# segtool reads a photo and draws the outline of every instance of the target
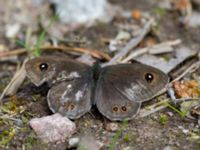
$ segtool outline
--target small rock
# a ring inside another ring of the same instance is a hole
[[[173,147],[169,146],[166,146],[162,149],[165,150],[173,150]]]
[[[14,24],[12,25],[7,25],[6,27],[6,31],[5,36],[8,38],[12,38],[16,37],[16,36],[18,33],[20,29],[21,28],[19,24]]]
[[[108,0],[97,0],[95,1],[91,0],[87,0],[87,4],[85,1],[79,0],[72,0],[74,1],[68,0],[64,0],[66,1],[60,0],[49,0],[49,2],[55,5],[55,9],[61,21],[65,23],[72,24],[91,24],[97,20],[103,22],[107,22],[111,21],[115,14],[117,8],[112,6],[111,4],[106,1]]]
[[[69,148],[76,147],[78,144],[80,140],[78,137],[73,137],[75,138],[70,138],[68,144],[69,142]]]
[[[172,5],[170,1],[168,0],[162,0],[161,2],[160,0],[158,4],[159,8],[170,10],[172,9]]]
[[[35,118],[31,120],[30,121],[30,125],[34,130],[38,136],[40,138],[45,142],[55,142],[64,140],[69,137],[74,133],[75,133],[76,128],[75,124],[66,117],[64,117],[59,114],[54,114],[54,115],[42,117],[43,118]]]
[[[120,47],[118,46],[124,42],[121,41],[126,41],[130,39],[131,37],[130,33],[129,33],[125,31],[120,31],[115,38],[116,39],[112,39],[109,44],[109,47],[110,51],[115,51]]]
[[[134,148],[129,146],[124,148],[122,149],[124,150],[133,150]]]
[[[172,112],[167,112],[167,115],[171,117],[174,115]]]
[[[104,144],[101,142],[97,140],[94,140],[96,139],[92,136],[90,135],[86,135],[82,137],[81,137],[78,148],[78,150],[84,150],[82,149],[91,150],[100,150],[103,146]]]
[[[199,27],[200,25],[200,19],[199,21],[200,13],[198,12],[196,12],[194,11],[191,16],[185,19],[184,22],[186,24],[190,27],[194,27],[192,28]]]
[[[118,40],[129,40],[131,37],[130,33],[129,33],[125,31],[120,31],[117,35],[115,39]]]
[[[185,134],[189,133],[189,130],[184,128],[183,126],[178,126],[179,129],[182,130],[183,133]]]
[[[108,131],[112,131],[113,132],[118,130],[118,124],[116,123],[111,122],[111,123],[106,124],[106,130]]]

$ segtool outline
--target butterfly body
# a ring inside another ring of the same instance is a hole
[[[47,82],[51,87],[48,93],[47,99],[49,107],[54,113],[58,112],[72,119],[78,118],[90,111],[92,104],[96,105],[99,111],[106,117],[111,120],[118,120],[131,119],[135,117],[139,110],[142,102],[152,99],[162,88],[164,88],[168,81],[168,76],[159,70],[149,66],[138,63],[113,65],[101,68],[98,62],[91,67],[71,59],[67,58],[62,58],[55,56],[47,56],[34,59],[27,62],[26,67],[27,75],[34,84],[38,86],[45,82]]]

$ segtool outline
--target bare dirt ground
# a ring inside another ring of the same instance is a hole
[[[158,149],[173,150],[177,149],[186,150],[196,150],[200,148],[200,139],[195,139],[194,136],[200,136],[200,133],[197,120],[191,120],[186,117],[182,117],[176,112],[169,108],[166,108],[147,117],[130,120],[119,137],[116,144],[116,149],[122,150],[126,148],[135,149],[153,150]],[[62,150],[67,149],[68,145],[66,141],[65,142],[48,144],[43,143],[36,135],[29,125],[29,121],[31,118],[44,116],[52,114],[47,105],[46,98],[46,94],[48,90],[45,86],[37,88],[27,79],[23,84],[15,95],[10,97],[5,97],[3,100],[4,104],[1,108],[4,115],[8,113],[12,117],[8,119],[0,119],[0,149],[7,149],[11,150],[22,149],[38,149],[36,150],[53,149]],[[147,12],[156,18],[159,30],[159,41],[162,41],[176,39],[182,39],[182,44],[195,49],[200,49],[200,37],[199,39],[200,28],[188,28],[180,24],[179,20],[179,13],[176,11],[165,11],[165,13],[160,16],[155,11],[158,7],[158,2],[155,0],[137,0],[133,1],[127,0],[122,1],[118,0],[112,0],[111,2],[119,5],[127,10],[131,10],[138,9],[142,12]],[[106,130],[106,125],[111,121],[105,119],[94,107],[91,112],[76,120],[74,120],[77,126],[77,133],[72,137],[78,137],[86,132],[96,137],[97,140],[101,141],[104,145],[102,149],[107,149],[112,140],[112,137],[117,133]],[[75,31],[70,32],[65,36],[76,35],[80,37],[86,37],[89,42],[84,45],[84,47],[101,50],[105,52],[109,52],[108,46],[100,42],[103,37],[108,39],[116,37],[117,31],[114,21],[109,24],[99,24],[93,27],[87,28],[83,27]],[[17,66],[16,62],[8,61],[0,61],[0,93],[2,92],[16,71]],[[5,38],[4,29],[6,24],[4,16],[0,20],[0,41],[1,45],[5,45],[10,49],[15,49],[19,48],[13,40]],[[6,13],[5,9],[9,9],[9,3],[3,3],[1,0],[0,11]],[[195,75],[200,76],[200,68],[188,77]],[[155,99],[142,105],[154,104],[157,100]],[[22,61],[26,55],[21,55],[18,60]],[[18,10],[10,10],[10,13],[14,15]],[[117,122],[119,130],[123,123]],[[22,33],[18,36],[24,36],[26,29]],[[33,24],[37,24],[35,18]],[[39,33],[39,30],[33,34]],[[188,62],[192,62],[192,60],[188,60]],[[165,116],[163,121],[163,115]],[[152,35],[147,35],[151,37]]]

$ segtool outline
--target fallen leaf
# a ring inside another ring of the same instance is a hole
[[[173,86],[175,90],[175,92],[178,98],[188,98],[193,97],[191,98],[198,97],[199,97],[199,91],[198,89],[200,85],[194,80],[184,80],[180,81],[175,81],[173,85]]]
[[[189,0],[177,0],[175,3],[175,8],[178,10],[183,10],[187,9],[188,5],[190,5]]]

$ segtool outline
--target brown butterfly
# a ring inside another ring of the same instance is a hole
[[[46,82],[48,83],[51,88],[48,93],[47,99],[49,107],[54,113],[58,112],[72,119],[78,118],[90,111],[92,104],[96,105],[101,114],[111,120],[117,120],[132,119],[136,115],[140,108],[142,102],[152,99],[161,89],[165,87],[168,82],[168,76],[160,70],[146,65],[135,62],[131,64],[123,64],[113,65],[101,68],[99,64],[96,64],[92,67],[68,58],[55,56],[43,56],[45,57],[36,58],[28,61],[25,66],[27,75],[34,84],[38,86]]]

